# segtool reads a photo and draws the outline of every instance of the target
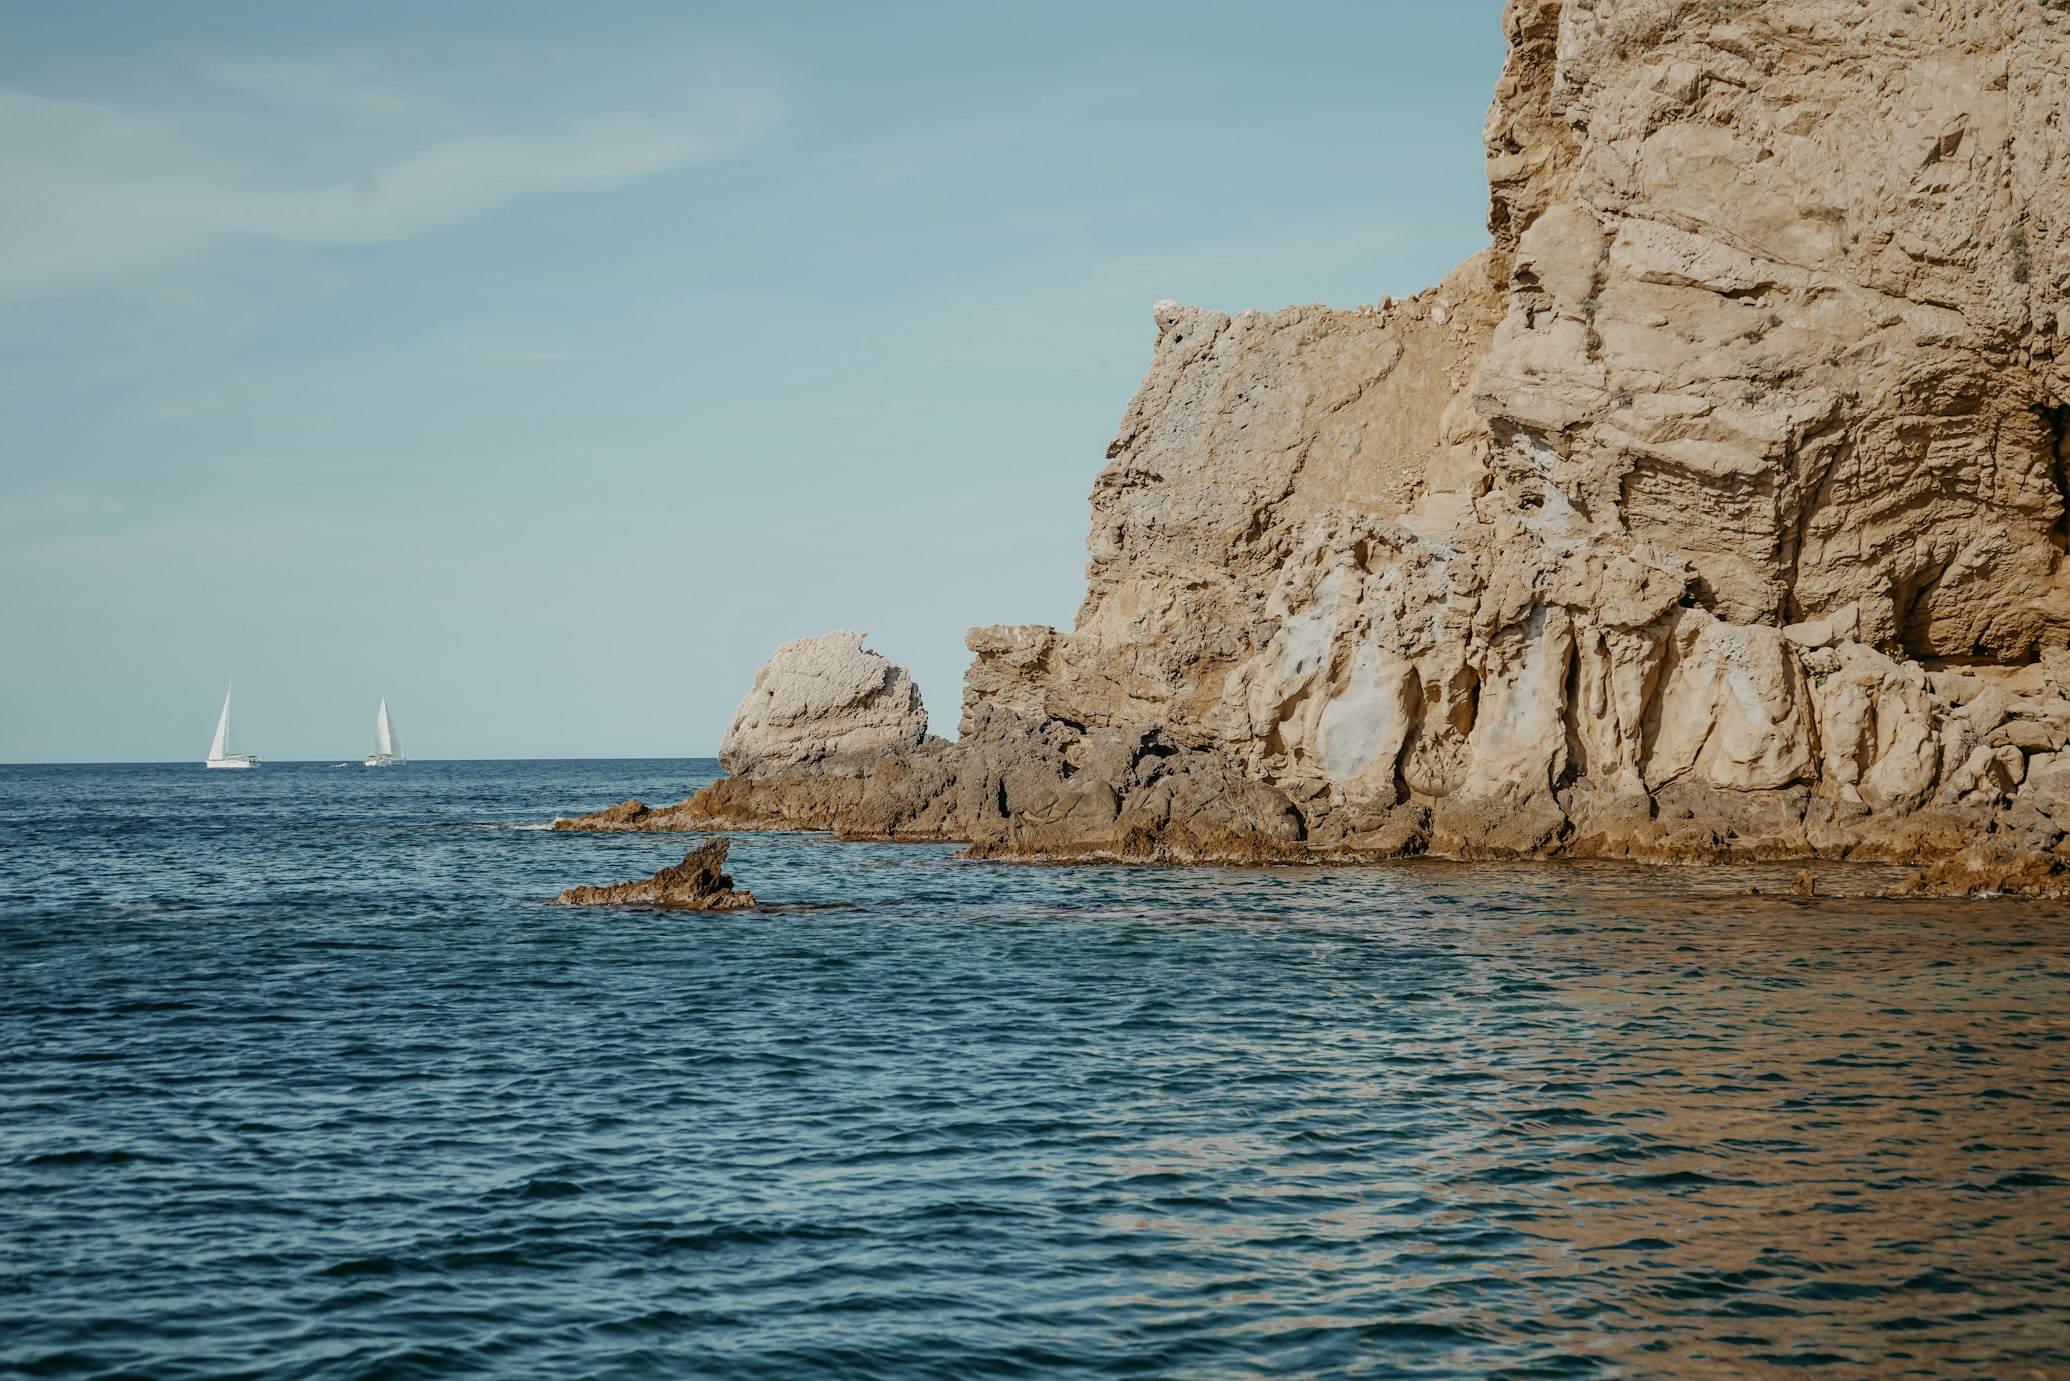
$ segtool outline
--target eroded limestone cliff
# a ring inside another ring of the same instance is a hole
[[[2070,457],[2070,8],[2028,0],[1510,0],[1504,18],[1511,54],[1486,125],[1493,243],[1434,290],[1372,308],[1225,314],[1159,303],[1155,354],[1094,489],[1087,596],[1074,626],[974,629],[959,741],[857,745],[839,716],[791,723],[825,750],[737,752],[728,778],[670,818],[740,828],[775,825],[969,841],[979,852],[1201,858],[1596,855],[1601,857],[2070,855],[2070,573],[2064,492]]]

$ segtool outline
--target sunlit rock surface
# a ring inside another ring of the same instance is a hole
[[[1502,18],[1512,50],[1486,126],[1493,244],[1425,294],[1368,307],[1226,314],[1160,302],[1153,359],[1093,490],[1087,595],[1073,629],[977,628],[958,744],[928,742],[881,675],[859,720],[781,692],[802,643],[780,651],[727,735],[729,779],[677,810],[727,823],[960,839],[984,853],[1178,858],[1506,856],[1943,858],[1993,838],[1991,858],[2069,855],[2070,599],[2064,492],[2070,376],[2070,12],[2024,0],[1956,0],[1910,7],[1831,1],[1512,0]]]
[[[720,763],[732,774],[768,773],[840,758],[914,749],[925,739],[928,721],[918,689],[905,669],[862,647],[867,634],[839,631],[783,644],[756,675],[752,689],[733,714],[721,744]]]

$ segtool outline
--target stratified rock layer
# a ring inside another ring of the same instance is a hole
[[[1158,303],[1156,352],[1093,491],[1087,596],[1074,626],[974,629],[960,740],[847,751],[856,735],[820,719],[782,750],[736,756],[732,773],[669,818],[968,840],[980,853],[1189,858],[1452,856],[2026,858],[2070,854],[2070,587],[2064,493],[2070,376],[2070,11],[2025,0],[1944,0],[1907,7],[1833,0],[1677,4],[1666,0],[1511,0],[1503,19],[1512,50],[1487,126],[1493,244],[1432,291],[1374,308],[1226,314]]]
[[[731,840],[719,837],[689,850],[679,864],[661,870],[648,879],[601,886],[581,886],[566,890],[557,898],[558,904],[580,906],[644,906],[687,911],[728,911],[754,908],[756,901],[751,893],[733,890],[733,879],[722,871]]]

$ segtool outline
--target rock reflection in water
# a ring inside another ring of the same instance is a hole
[[[0,1260],[0,1372],[79,1377],[202,1375],[848,1376],[2003,1377],[2069,1375],[2070,912],[2058,907],[1780,898],[1791,872],[1463,866],[1231,870],[1032,867],[959,861],[950,849],[743,836],[726,868],[773,907],[718,916],[542,906],[574,880],[645,875],[682,857],[683,838],[496,828],[606,802],[628,787],[669,800],[710,779],[710,764],[437,764],[352,776],[285,763],[251,775],[168,768],[0,769]]]
[[[1556,992],[1572,1023],[1541,1051],[1524,1042],[1506,1052],[1504,1089],[1487,1115],[1488,1151],[1441,1168],[1449,1190],[1481,1211],[1527,1209],[1535,1275],[1596,1298],[1619,1343],[1672,1348],[1681,1375],[1736,1374],[1750,1355],[1783,1367],[1829,1360],[1927,1376],[2011,1352],[2066,1361],[2064,1299],[2070,1292],[2070,1180],[2063,1177],[2070,1127],[2063,918],[2018,907],[1846,904],[1813,907],[1755,899],[1695,904],[1680,923],[1641,909],[1606,956],[1604,928],[1542,927],[1531,947],[1601,971],[1566,977]]]

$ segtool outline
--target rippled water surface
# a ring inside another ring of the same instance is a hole
[[[520,827],[624,798],[674,800],[713,771],[706,762],[417,764],[389,773],[321,766],[0,768],[0,1373],[101,1377],[724,1376],[2070,1376],[2070,912],[2021,904],[1814,903],[1732,895],[1759,875],[1542,868],[1207,871],[1015,867],[959,861],[948,848],[855,846],[802,837],[741,838],[732,871],[779,911],[701,918],[541,906],[563,886],[641,876],[681,855],[684,837],[567,835]]]

